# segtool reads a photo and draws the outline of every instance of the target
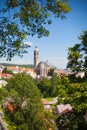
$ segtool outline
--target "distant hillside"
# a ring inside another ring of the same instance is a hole
[[[30,64],[16,64],[4,63],[0,63],[1,65],[6,66],[18,66],[26,68],[34,68],[34,65]]]

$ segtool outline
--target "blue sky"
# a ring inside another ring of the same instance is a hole
[[[78,41],[78,36],[81,35],[83,30],[87,30],[87,0],[69,0],[69,4],[71,8],[71,12],[66,15],[67,17],[68,18],[64,20],[58,19],[53,19],[53,21],[51,25],[47,26],[50,32],[50,36],[48,37],[44,37],[39,39],[35,36],[36,37],[31,37],[28,39],[26,39],[26,42],[30,42],[32,43],[32,47],[28,49],[28,53],[23,56],[23,58],[15,57],[14,57],[10,63],[27,64],[33,64],[33,53],[36,45],[38,45],[38,46],[40,53],[40,61],[47,61],[48,59],[48,62],[55,66],[59,69],[63,69],[65,68],[67,63],[67,59],[68,47],[70,47],[74,45],[76,43],[80,43],[79,39]],[[0,61],[1,62],[7,62],[3,57]]]

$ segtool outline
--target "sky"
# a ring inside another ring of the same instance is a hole
[[[71,8],[71,11],[66,15],[67,19],[62,20],[59,18],[57,19],[53,18],[52,23],[52,24],[46,27],[50,30],[50,35],[49,37],[37,38],[36,36],[34,37],[29,37],[29,39],[26,39],[26,42],[28,42],[32,43],[32,46],[28,49],[28,53],[23,56],[23,58],[15,57],[8,63],[23,64],[34,64],[34,50],[36,45],[37,45],[40,53],[40,61],[47,61],[51,64],[58,68],[59,69],[65,69],[68,61],[67,59],[68,53],[68,48],[74,46],[74,44],[79,43],[80,43],[80,40],[78,38],[82,33],[83,30],[87,30],[87,0],[69,0],[69,4]],[[0,63],[7,63],[6,59],[5,58],[1,58],[0,61]]]

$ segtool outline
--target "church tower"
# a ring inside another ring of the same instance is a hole
[[[39,51],[37,46],[36,45],[34,52],[34,68],[36,69],[37,66],[39,62]]]

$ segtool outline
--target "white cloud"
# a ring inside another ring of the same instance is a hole
[[[29,46],[31,46],[34,45],[30,42],[25,42],[23,43]]]

